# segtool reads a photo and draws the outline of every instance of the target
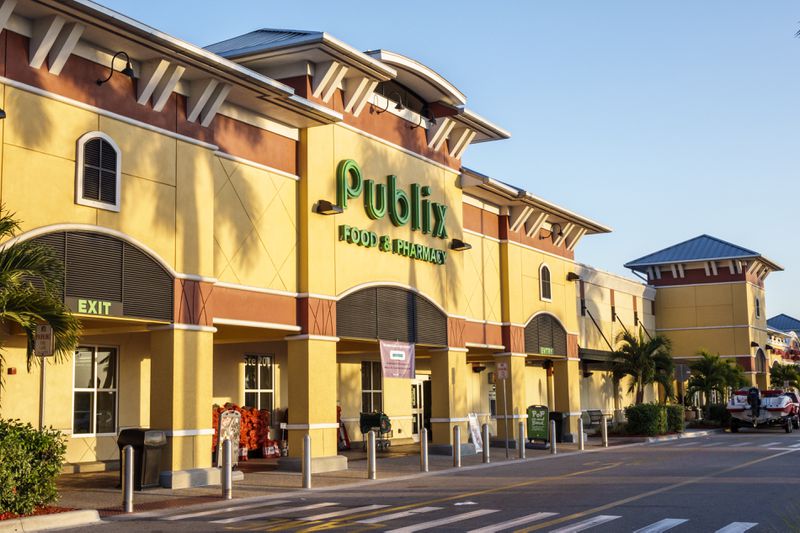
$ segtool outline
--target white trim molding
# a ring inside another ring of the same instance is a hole
[[[300,180],[299,176],[270,166],[255,162],[251,160],[237,156],[218,150],[213,153],[218,157],[245,165],[290,179],[296,181]]]
[[[195,436],[214,435],[215,431],[214,429],[203,428],[205,429],[186,429],[166,430],[165,432],[168,437],[186,437]]]
[[[463,418],[431,418],[430,421],[432,423],[440,423],[461,422],[468,422],[469,418],[465,417]]]
[[[525,414],[503,415],[498,414],[496,415],[492,415],[491,418],[499,420],[510,419],[527,419],[529,415]]]
[[[282,429],[293,430],[308,430],[331,429],[337,429],[340,427],[339,423],[312,423],[310,424],[281,424]]]
[[[122,153],[116,142],[106,133],[97,130],[84,133],[76,142],[75,185],[75,203],[81,205],[119,213],[121,204],[122,175],[121,171],[122,163]],[[87,143],[96,139],[104,141],[111,146],[116,155],[116,163],[114,171],[115,179],[114,204],[100,200],[100,189],[102,185],[102,172],[98,167],[98,200],[84,198],[85,164],[85,147]]]
[[[151,331],[156,331],[177,330],[188,331],[216,333],[218,328],[209,326],[205,326],[192,324],[174,323],[175,324],[156,325],[147,327]]]
[[[288,331],[299,331],[303,330],[300,326],[285,324],[266,322],[242,320],[217,317],[213,317],[213,324],[218,325],[238,326],[264,329],[268,329]]]
[[[299,335],[292,335],[284,337],[284,340],[289,341],[296,341],[309,340],[324,341],[337,342],[341,339],[339,337],[307,334],[303,334]]]

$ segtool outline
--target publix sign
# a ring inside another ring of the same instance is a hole
[[[398,188],[396,175],[386,176],[386,183],[377,183],[372,179],[364,179],[359,165],[354,160],[348,159],[340,162],[337,169],[337,205],[346,210],[349,203],[363,196],[363,205],[366,213],[372,220],[378,220],[388,216],[394,226],[401,227],[410,224],[412,230],[443,239],[448,239],[446,228],[447,205],[430,200],[431,186],[412,183],[409,191]],[[447,251],[384,235],[346,225],[339,225],[339,240],[365,247],[375,247],[384,252],[388,252],[436,264],[444,264]]]

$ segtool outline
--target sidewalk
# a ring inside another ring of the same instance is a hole
[[[63,474],[58,483],[61,496],[58,506],[77,509],[98,509],[102,517],[121,513],[121,490],[117,487],[119,472]],[[277,471],[277,459],[255,459],[240,464],[239,468],[244,474],[244,480],[234,483],[234,498],[277,495],[303,491],[300,473]],[[220,486],[210,486],[175,490],[160,488],[144,490],[134,494],[135,511],[141,512],[220,501]],[[377,455],[377,476],[379,480],[419,474],[419,445],[393,447]],[[312,479],[312,487],[319,488],[342,486],[364,482],[367,478],[366,453],[356,445],[356,449],[342,452],[348,459],[348,469],[343,471],[315,474]],[[453,469],[451,456],[429,455],[429,471],[434,472]],[[648,442],[644,437],[609,437],[609,447]],[[492,447],[491,452],[491,463],[501,464],[507,461],[504,448]],[[550,455],[550,449],[533,449],[527,448],[526,458],[546,457]],[[481,465],[482,454],[462,457],[462,466]],[[558,443],[557,448],[559,454],[578,451],[578,444]],[[587,450],[602,450],[600,437],[590,437],[585,445]],[[509,449],[509,460],[517,460],[517,450]],[[683,438],[707,433],[688,431]]]

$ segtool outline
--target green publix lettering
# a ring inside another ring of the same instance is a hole
[[[346,209],[348,200],[357,198],[363,193],[364,208],[368,216],[374,220],[381,219],[388,213],[390,219],[395,226],[400,227],[410,222],[412,230],[420,230],[425,234],[430,234],[435,237],[447,239],[446,222],[447,206],[430,200],[431,188],[415,183],[411,185],[411,196],[397,186],[397,177],[393,175],[387,176],[387,184],[376,184],[373,179],[364,180],[359,165],[353,160],[348,159],[340,162],[337,169],[337,203],[342,209]]]

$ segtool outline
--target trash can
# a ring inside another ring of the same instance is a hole
[[[552,411],[549,414],[549,420],[555,421],[556,442],[560,443],[564,442],[563,426],[564,424],[564,412]]]
[[[134,488],[139,491],[144,488],[159,487],[160,466],[162,450],[167,444],[165,431],[140,428],[130,428],[121,431],[118,438],[118,445],[120,453],[120,485],[122,481],[122,450],[127,445],[132,445],[134,459],[133,463]]]

